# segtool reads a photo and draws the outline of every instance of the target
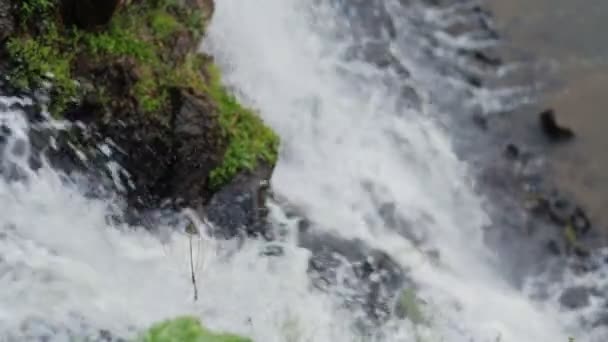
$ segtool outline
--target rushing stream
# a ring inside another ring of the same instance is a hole
[[[89,195],[97,185],[82,178],[68,177],[46,165],[34,172],[28,164],[30,127],[15,103],[25,100],[5,97],[0,100],[0,120],[9,133],[3,139],[0,194],[0,341],[108,339],[112,336],[131,337],[154,322],[183,314],[195,314],[211,328],[239,333],[259,342],[326,341],[566,342],[571,335],[579,341],[605,341],[605,330],[585,331],[572,313],[563,313],[555,301],[534,300],[515,283],[500,254],[484,242],[484,229],[494,219],[487,213],[488,201],[475,185],[475,174],[455,151],[479,151],[457,117],[474,110],[486,115],[512,104],[514,89],[486,89],[472,86],[461,70],[481,72],[456,52],[496,44],[481,31],[454,37],[441,33],[447,22],[469,21],[463,14],[472,9],[465,4],[433,9],[417,1],[381,1],[265,0],[219,0],[204,47],[223,68],[226,83],[246,102],[259,110],[262,117],[282,138],[281,156],[272,180],[274,192],[309,219],[313,228],[344,239],[357,239],[391,257],[407,275],[408,286],[415,289],[414,305],[423,319],[393,317],[378,325],[359,325],[366,315],[341,305],[351,289],[341,281],[329,292],[312,287],[307,269],[310,251],[297,246],[297,222],[284,212],[283,203],[270,203],[272,224],[288,232],[280,244],[284,254],[276,257],[263,252],[269,242],[250,240],[239,246],[202,237],[193,241],[174,230],[172,224],[157,227],[161,237],[107,219],[121,206],[119,197],[108,194],[99,198]],[[190,270],[191,243],[198,282],[198,300],[194,302]]]

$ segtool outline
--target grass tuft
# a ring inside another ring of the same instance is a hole
[[[215,169],[211,174],[210,182],[212,187],[216,187],[225,183],[241,171],[252,170],[257,167],[259,162],[264,161],[275,165],[278,155],[279,137],[251,110],[243,107],[236,99],[221,83],[220,72],[214,65],[210,64],[208,68],[210,79],[208,92],[218,106],[220,123],[229,140],[229,144],[221,166]]]

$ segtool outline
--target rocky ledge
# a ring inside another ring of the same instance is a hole
[[[49,159],[63,170],[94,171],[100,167],[94,161],[110,156],[124,169],[117,175],[113,175],[127,201],[131,213],[140,213],[167,205],[175,209],[189,206],[203,213],[210,202],[212,211],[219,206],[224,210],[238,209],[245,204],[236,202],[225,193],[247,193],[250,200],[247,220],[262,220],[259,207],[263,205],[264,187],[272,172],[277,156],[278,138],[253,111],[241,105],[222,85],[219,71],[210,57],[199,52],[198,47],[214,8],[213,0],[0,0],[0,74],[5,75],[1,82],[4,93],[27,94],[37,98],[53,117],[74,123],[68,131],[53,133],[58,145],[47,152]],[[25,108],[25,112],[36,113],[40,110]]]

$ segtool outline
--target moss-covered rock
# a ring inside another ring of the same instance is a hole
[[[244,107],[223,87],[218,70],[209,56],[198,53],[197,49],[213,10],[213,0],[136,0],[130,1],[12,0],[17,31],[8,38],[5,44],[0,43],[1,66],[13,86],[28,91],[51,84],[49,111],[55,116],[86,123],[91,134],[78,134],[76,145],[91,148],[109,138],[120,147],[120,161],[130,174],[133,186],[127,190],[129,203],[136,208],[156,207],[164,200],[182,198],[185,205],[199,206],[209,200],[214,192],[240,174],[250,173],[262,166],[274,165],[277,157],[278,138],[253,111]]]
[[[202,326],[200,322],[196,319],[191,317],[183,317],[172,320],[169,320],[158,324],[154,326],[141,337],[136,342],[253,342],[246,338],[235,335],[222,333],[214,333]]]

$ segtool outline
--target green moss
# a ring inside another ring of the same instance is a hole
[[[139,339],[138,342],[251,342],[250,339],[245,338],[230,334],[220,334],[214,333],[203,327],[197,319],[190,317],[182,317],[177,319],[166,321],[158,324],[154,326]]]
[[[70,65],[74,55],[69,48],[65,48],[66,42],[60,38],[55,28],[51,27],[49,32],[37,39],[29,37],[21,38],[11,38],[7,44],[7,50],[11,58],[17,64],[10,71],[10,77],[15,85],[24,89],[32,89],[41,86],[46,79],[53,84],[52,94],[53,98],[50,109],[52,113],[62,112],[70,101],[74,101],[77,94],[77,87],[71,75]]]
[[[228,139],[229,144],[222,163],[219,167],[212,171],[210,181],[212,187],[222,185],[241,171],[254,169],[261,160],[272,164],[276,163],[279,141],[278,136],[269,128],[263,122],[254,112],[241,106],[234,96],[228,92],[222,84],[218,69],[211,64],[208,68],[210,79],[208,91],[218,107],[220,122]]]
[[[17,8],[19,17],[22,24],[26,24],[32,19],[39,16],[47,14],[56,7],[56,0],[21,0],[21,1]]]
[[[427,324],[427,320],[418,302],[418,299],[414,289],[408,288],[403,291],[401,295],[397,304],[397,312],[400,316],[407,317],[414,325]]]
[[[576,233],[572,225],[568,224],[564,229],[564,236],[569,246],[577,246],[578,244]]]
[[[98,56],[102,55],[121,56],[130,56],[142,61],[149,61],[155,58],[155,52],[153,47],[148,43],[139,39],[133,33],[118,27],[112,27],[109,31],[97,34],[88,34],[84,36],[85,42],[91,54]]]
[[[150,19],[150,24],[153,31],[156,37],[163,39],[169,36],[175,32],[182,27],[176,19],[175,17],[162,10],[158,10],[151,13]]]
[[[138,101],[141,110],[150,114],[159,114],[158,118],[168,111],[169,102],[168,89],[173,86],[183,86],[177,82],[178,74],[183,75],[190,66],[183,62],[175,61],[170,55],[170,50],[165,45],[165,39],[180,30],[186,30],[179,22],[191,17],[182,14],[174,1],[168,0],[155,0],[136,6],[132,6],[116,15],[113,19],[108,30],[97,34],[86,34],[85,39],[90,53],[97,58],[131,57],[138,61],[139,78],[133,89],[133,95]],[[196,74],[195,70],[187,70],[189,74]],[[199,16],[198,21],[203,21]],[[202,77],[198,72],[198,78]],[[191,32],[193,36],[197,33]]]

